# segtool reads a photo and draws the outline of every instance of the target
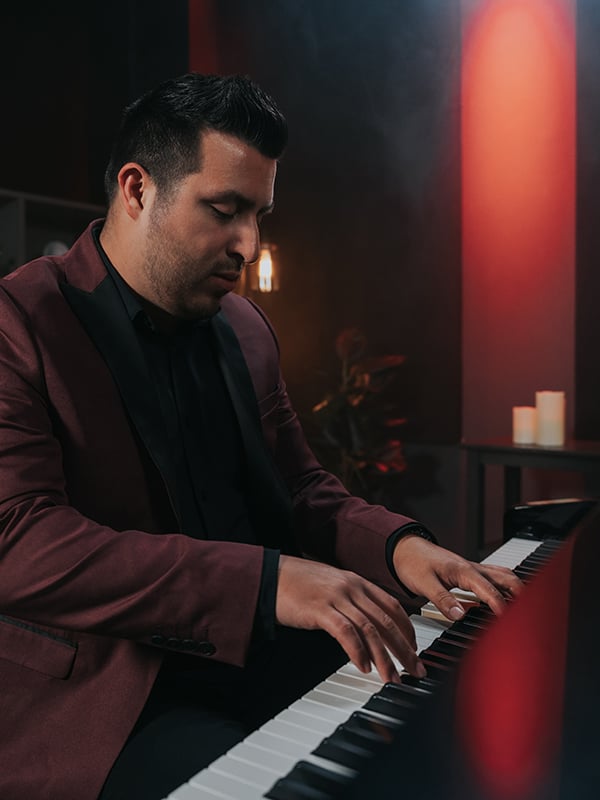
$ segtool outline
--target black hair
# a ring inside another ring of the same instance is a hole
[[[160,191],[167,192],[178,180],[200,169],[198,146],[199,136],[209,129],[235,136],[258,150],[261,154],[274,159],[280,158],[287,142],[287,125],[284,117],[273,99],[247,77],[207,75],[190,73],[163,82],[142,96],[125,109],[105,174],[105,190],[110,204],[116,190],[118,173],[123,165],[130,161],[140,164],[150,175]]]

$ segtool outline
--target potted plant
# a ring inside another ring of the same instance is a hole
[[[313,419],[319,431],[316,447],[324,463],[338,475],[348,490],[372,499],[375,488],[383,478],[404,472],[406,465],[398,430],[407,420],[398,414],[397,401],[390,399],[388,390],[405,360],[403,355],[366,356],[367,342],[365,335],[356,327],[341,330],[335,341],[335,351],[340,361],[340,380],[338,386],[313,407]]]

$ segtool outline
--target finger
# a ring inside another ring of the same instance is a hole
[[[384,681],[399,681],[400,678],[397,667],[391,656],[395,657],[408,672],[418,677],[424,677],[425,671],[415,651],[416,644],[409,642],[392,617],[366,597],[360,609],[355,606],[351,606],[343,611],[356,627],[371,661]],[[411,639],[414,639],[414,630],[408,621],[411,631]]]
[[[505,594],[515,597],[523,590],[523,582],[510,570],[498,567],[482,565],[476,565],[476,569]]]
[[[355,623],[345,615],[336,609],[332,609],[332,613],[328,614],[321,623],[321,627],[335,639],[344,650],[353,664],[363,673],[371,672],[372,664],[371,654]]]
[[[385,682],[400,682],[400,675],[386,647],[376,626],[372,621],[365,617],[359,624],[358,629],[363,640],[371,661],[381,678]]]
[[[399,629],[402,635],[408,642],[415,651],[416,647],[416,636],[414,627],[400,602],[386,592],[373,585],[368,585],[365,590],[367,604],[365,608],[369,610],[371,618],[378,619],[378,612],[383,612],[386,616],[381,618],[384,629],[390,624],[389,619]],[[369,600],[372,605],[369,605]]]
[[[473,604],[469,601],[461,602],[456,595],[446,589],[439,581],[435,581],[435,588],[425,594],[439,611],[448,619],[454,622],[462,619],[466,611]]]
[[[494,613],[498,615],[502,614],[506,606],[506,596],[516,596],[520,588],[520,581],[515,575],[511,577],[498,570],[489,570],[481,569],[477,566],[462,575],[459,584],[460,588],[464,588],[472,590],[480,600],[488,604]]]

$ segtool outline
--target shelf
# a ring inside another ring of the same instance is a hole
[[[42,255],[50,242],[59,242],[67,247],[71,246],[90,221],[104,215],[105,209],[100,206],[23,193],[0,189],[0,275],[4,275],[26,262]]]

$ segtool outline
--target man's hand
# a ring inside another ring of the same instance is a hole
[[[314,561],[282,555],[280,559],[276,605],[276,618],[279,624],[302,629],[323,629],[338,641],[353,663],[363,672],[369,672],[373,663],[384,681],[399,681],[399,675],[389,654],[390,651],[411,674],[423,678],[425,671],[415,652],[416,644],[414,630],[399,602],[375,585],[353,573]]]
[[[471,591],[482,601],[488,604],[494,613],[499,614],[504,610],[506,598],[516,596],[522,587],[521,583],[511,570],[503,567],[485,566],[471,562],[420,537],[409,534],[397,542],[393,557],[394,568],[400,581],[411,591],[428,599],[450,620],[457,620],[463,616],[465,609],[460,602],[449,590],[455,588]]]

